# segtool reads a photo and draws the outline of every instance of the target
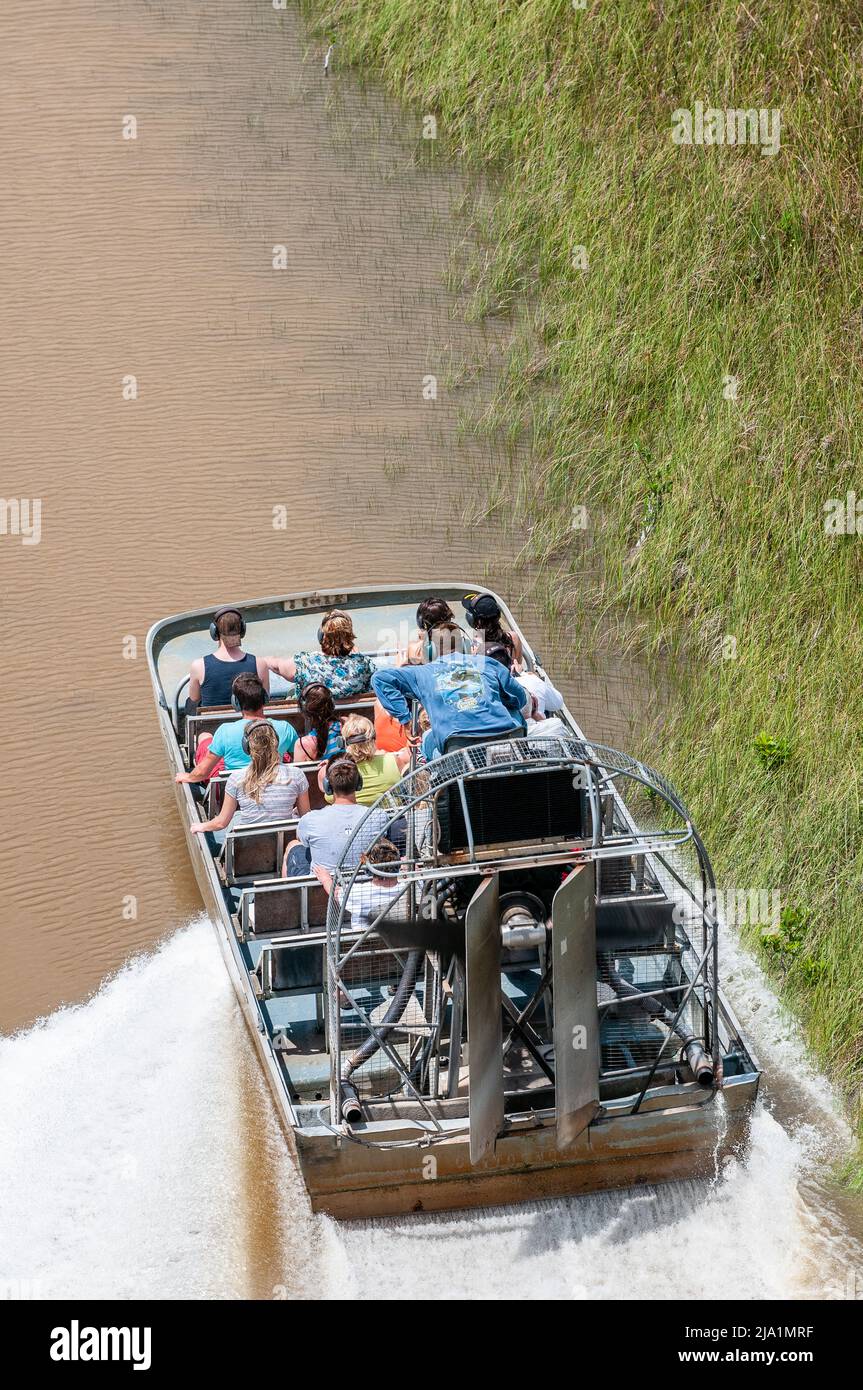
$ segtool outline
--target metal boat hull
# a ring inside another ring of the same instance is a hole
[[[655,1110],[596,1122],[567,1150],[558,1149],[554,1124],[525,1133],[505,1135],[498,1140],[494,1154],[472,1165],[467,1137],[435,1144],[433,1148],[379,1150],[298,1131],[298,1157],[313,1209],[346,1220],[407,1213],[444,1211],[552,1198],[617,1188],[713,1175],[722,1159],[743,1149],[747,1141],[750,1111],[757,1092],[758,1076],[738,1077],[723,1090],[723,1102]]]

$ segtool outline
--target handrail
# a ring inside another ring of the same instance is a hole
[[[428,800],[447,787],[465,780],[481,780],[512,775],[527,775],[544,770],[565,769],[577,765],[603,771],[616,762],[616,770],[658,793],[677,811],[687,828],[686,838],[696,838],[689,813],[676,791],[661,774],[618,750],[581,739],[529,737],[483,743],[459,749],[432,760],[404,778],[379,797],[353,829],[346,842],[335,876],[339,874],[342,865],[351,861],[353,848],[372,815],[382,815],[388,825],[422,802]]]

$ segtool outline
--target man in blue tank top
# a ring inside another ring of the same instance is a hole
[[[192,663],[188,691],[188,702],[195,706],[208,707],[230,704],[232,683],[239,674],[257,675],[263,684],[265,692],[269,693],[269,670],[265,660],[243,651],[241,644],[246,630],[242,613],[234,607],[222,607],[215,613],[210,628],[211,635],[218,644],[216,651]]]

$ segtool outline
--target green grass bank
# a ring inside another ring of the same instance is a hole
[[[861,838],[863,487],[859,440],[863,263],[863,12],[857,0],[587,0],[584,9],[563,0],[307,0],[303,12],[335,46],[335,63],[382,79],[416,120],[418,156],[423,158],[422,117],[435,115],[440,153],[492,175],[493,202],[475,233],[479,251],[468,268],[474,314],[511,315],[518,327],[493,406],[473,426],[529,445],[530,465],[516,464],[507,488],[526,536],[523,558],[546,579],[548,611],[571,636],[573,653],[592,651],[601,632],[654,661],[671,688],[662,720],[646,725],[639,751],[678,784],[711,850],[720,887],[779,889],[783,905],[782,925],[765,939],[756,924],[747,933],[805,1027],[814,1052],[839,1085],[859,1126],[863,1077],[863,853]],[[764,112],[764,126],[744,118],[745,143],[731,143],[715,118],[698,119],[703,107]],[[848,1178],[863,1191],[863,1167]]]

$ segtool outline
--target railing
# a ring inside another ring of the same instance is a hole
[[[718,1063],[716,921],[706,909],[706,889],[714,883],[709,862],[681,798],[663,776],[630,755],[583,739],[527,737],[461,748],[421,766],[382,796],[355,827],[336,870],[327,918],[327,958],[333,1117],[344,1105],[345,1077],[363,1075],[367,1101],[399,1095],[419,1108],[429,1122],[423,1133],[442,1131],[438,1094],[431,1094],[432,1054],[440,1039],[448,999],[455,1019],[459,981],[444,978],[441,951],[392,946],[378,931],[398,916],[408,925],[430,920],[442,925],[442,893],[458,878],[523,867],[630,859],[643,880],[646,864],[666,864],[683,845],[694,847],[702,879],[701,899],[686,885],[703,937],[698,950],[682,928],[674,959],[690,961],[690,970],[665,987],[645,985],[643,995],[660,1009],[665,1033],[652,1055],[602,1073],[617,1080],[631,1078],[638,1093],[631,1109],[637,1112],[658,1071],[674,1064],[681,1038],[698,1036]],[[564,770],[573,774],[573,789],[582,791],[591,810],[589,832],[578,838],[537,842],[527,837],[489,848],[473,837],[466,790],[476,783]],[[353,887],[385,882],[380,866],[361,865],[362,853],[404,819],[413,829],[398,865],[397,894],[381,891],[381,908],[368,914],[358,934],[347,907]],[[672,828],[641,830],[629,815],[620,790],[624,780],[658,797],[680,820]],[[466,823],[468,844],[455,855],[440,852],[436,809],[446,789],[455,787]],[[366,1062],[346,1064],[346,1050],[362,1058],[365,1048],[376,1059],[374,1076]],[[407,1004],[393,1025],[394,1007],[385,1007],[388,995],[401,1005],[400,994],[407,994]],[[383,1002],[375,1008],[365,1003],[359,982]]]

